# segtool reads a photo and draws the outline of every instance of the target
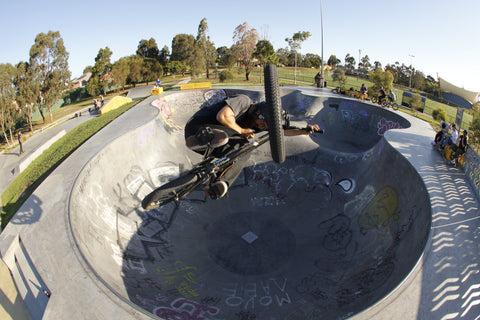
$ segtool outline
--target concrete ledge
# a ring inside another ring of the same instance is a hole
[[[152,95],[159,95],[163,93],[163,87],[160,87],[152,89]]]
[[[19,165],[19,172],[21,172],[27,168],[30,164],[32,162],[46,150],[55,142],[61,138],[61,137],[67,133],[64,129],[57,134],[36,150],[31,154],[24,159]]]
[[[180,87],[181,90],[198,89],[211,88],[211,82],[201,82],[197,83],[191,83],[181,84]]]
[[[115,96],[117,97],[112,98],[106,105],[99,110],[99,114],[103,114],[120,107],[127,103],[132,102],[132,99],[125,97],[119,96]]]
[[[0,318],[5,320],[22,319],[28,320],[32,319],[25,304],[18,291],[9,269],[2,259],[0,259],[0,289],[3,293],[0,297]]]

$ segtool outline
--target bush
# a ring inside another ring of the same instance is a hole
[[[190,72],[191,72],[191,76],[194,78],[199,78],[202,74],[202,70],[196,68],[192,68]]]
[[[444,122],[447,118],[447,113],[445,109],[441,107],[437,108],[432,111],[432,116],[435,120],[439,121],[443,120]]]
[[[221,71],[219,76],[220,82],[230,81],[234,79],[235,78],[234,74],[230,71],[226,70],[222,71]]]

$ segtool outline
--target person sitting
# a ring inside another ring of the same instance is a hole
[[[254,138],[256,133],[267,130],[265,110],[267,106],[265,101],[254,104],[248,95],[239,94],[228,98],[209,107],[205,107],[196,112],[188,121],[185,127],[185,138],[186,146],[193,151],[206,156],[212,155],[216,158],[221,158],[229,152],[240,147],[249,142],[248,140]],[[224,196],[229,188],[240,174],[249,159],[248,154],[239,158],[234,165],[221,174],[219,179],[205,188],[204,191],[207,196],[215,200]],[[303,129],[292,127],[284,128],[284,134],[287,136],[310,135],[314,132],[324,132],[317,124],[312,124]],[[209,150],[211,154],[206,154]]]
[[[157,80],[154,84],[154,88],[159,88],[161,85],[161,81],[158,77]]]
[[[360,89],[362,100],[365,100],[366,98],[366,97],[368,90],[364,83],[363,82]]]
[[[458,160],[460,156],[464,155],[467,150],[468,146],[468,132],[467,130],[463,130],[463,134],[462,135],[461,134],[459,139],[458,146],[451,155],[455,158],[450,162],[453,164],[458,165],[459,160]]]
[[[432,143],[434,145],[441,145],[441,144],[448,133],[448,129],[447,124],[446,122],[442,120],[440,124],[440,129],[436,134]]]
[[[452,149],[458,146],[459,138],[459,132],[457,128],[455,123],[452,123],[451,126],[451,134],[446,136],[441,144],[442,148],[446,148],[444,147],[448,144],[453,146],[453,148]]]

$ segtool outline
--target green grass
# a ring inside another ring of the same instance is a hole
[[[3,209],[0,213],[1,223],[3,229],[17,211],[33,192],[48,176],[57,167],[72,153],[80,146],[92,136],[116,118],[142,100],[138,100],[127,104],[121,107],[84,123],[67,133],[31,163],[7,188],[1,196],[3,205]]]

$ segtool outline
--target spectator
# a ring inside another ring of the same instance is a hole
[[[363,82],[360,89],[362,100],[365,100],[366,96],[368,91],[364,83]]]
[[[441,145],[441,144],[448,133],[448,127],[446,122],[442,120],[440,124],[440,129],[436,134],[432,143],[434,145]]]
[[[458,158],[463,155],[464,155],[468,147],[468,132],[467,130],[463,130],[463,134],[461,135],[460,136],[458,146],[454,151],[451,155],[455,158],[450,162],[453,164],[458,165]]]
[[[23,140],[22,142],[23,136],[23,135],[21,131],[22,130],[18,131],[17,136],[18,141],[20,149],[19,154],[19,156],[23,154],[24,153],[23,144]]]
[[[459,133],[455,123],[452,123],[451,126],[451,135],[447,136],[443,141],[441,145],[444,149],[447,144],[452,145],[453,145],[453,148],[452,149],[457,147],[458,146],[459,138]]]

